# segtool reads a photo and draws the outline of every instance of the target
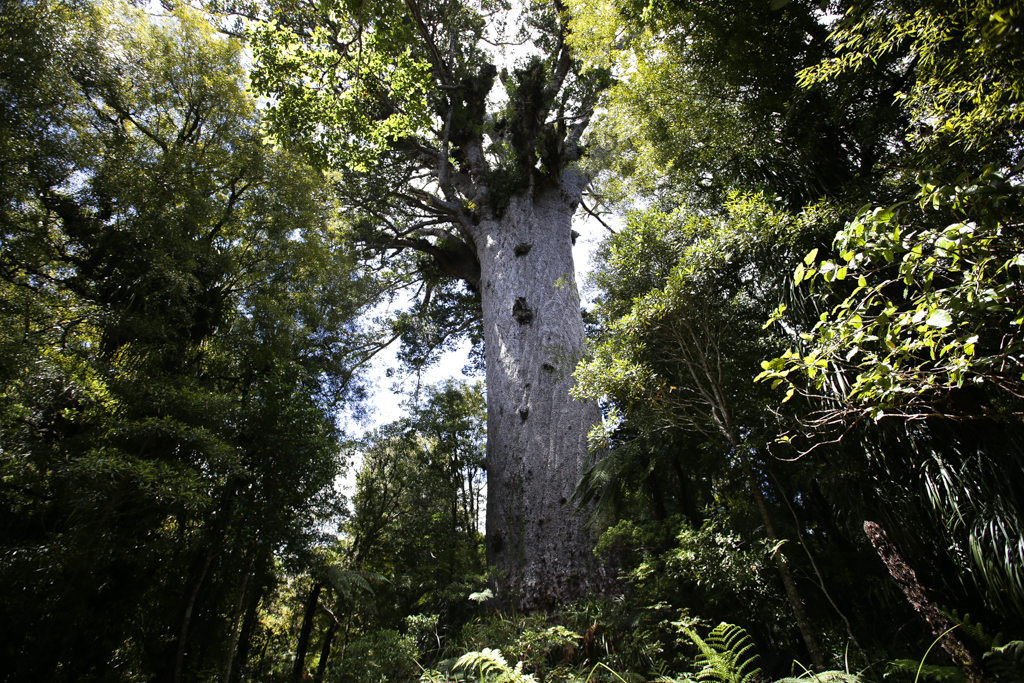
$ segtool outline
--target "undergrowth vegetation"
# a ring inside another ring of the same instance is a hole
[[[814,671],[793,659],[788,676],[762,670],[762,658],[751,636],[740,626],[723,622],[713,625],[682,610],[670,610],[663,604],[629,609],[622,599],[569,605],[564,611],[552,616],[528,615],[485,609],[447,637],[442,636],[437,615],[410,617],[401,631],[381,630],[351,643],[344,665],[331,669],[327,679],[369,683],[384,681],[417,681],[421,683],[674,683],[904,683],[966,683],[967,679],[957,667],[927,662],[925,658],[877,660],[861,668]],[[966,617],[957,625],[979,646],[986,647],[985,670],[992,680],[1019,681],[1024,640],[1001,644],[1002,636],[991,637]]]

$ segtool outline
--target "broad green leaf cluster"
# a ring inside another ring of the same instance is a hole
[[[954,184],[937,186],[922,178],[919,200],[887,208],[866,207],[835,236],[836,260],[817,260],[814,251],[794,271],[794,284],[812,287],[817,296],[846,295],[832,310],[824,313],[812,331],[801,335],[809,344],[805,351],[791,350],[763,366],[766,370],[758,378],[785,381],[793,370],[807,377],[820,392],[834,373],[848,379],[841,389],[844,403],[851,408],[828,415],[828,420],[857,420],[860,414],[876,420],[890,412],[915,419],[943,413],[953,416],[977,410],[975,417],[1017,409],[1004,403],[985,409],[957,407],[953,390],[986,383],[1014,397],[1021,396],[1020,327],[1024,320],[1024,306],[1019,291],[1022,261],[1014,215],[1020,211],[1019,189],[990,167],[985,167],[976,178],[963,173]]]
[[[832,81],[846,74],[867,70],[890,55],[907,50],[914,58],[913,80],[894,95],[920,127],[908,136],[915,144],[935,148],[939,143],[960,144],[993,160],[1006,153],[1018,161],[1014,143],[1006,139],[1021,122],[1022,70],[1020,23],[1022,10],[1018,4],[977,0],[960,0],[948,3],[897,5],[859,14],[852,12],[831,36],[836,54],[801,72],[800,83],[807,87]]]

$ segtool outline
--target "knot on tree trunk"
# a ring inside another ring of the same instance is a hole
[[[531,323],[533,318],[533,311],[527,304],[525,297],[517,297],[512,308],[512,315],[520,325],[525,325]]]

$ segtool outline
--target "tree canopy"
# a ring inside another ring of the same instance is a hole
[[[182,8],[161,25],[125,5],[83,6],[45,4],[4,6],[3,148],[2,339],[3,573],[3,635],[11,675],[48,680],[110,679],[122,668],[174,680],[213,661],[231,661],[244,612],[274,580],[274,562],[302,556],[321,534],[318,525],[341,510],[333,484],[340,465],[334,409],[360,392],[350,351],[359,341],[357,314],[376,295],[354,272],[343,223],[319,174],[293,155],[260,144],[256,106],[245,90],[241,46],[218,36],[197,14]]]

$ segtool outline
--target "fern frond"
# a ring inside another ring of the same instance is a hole
[[[1001,683],[1024,683],[1024,641],[1017,640],[1000,647],[994,647],[984,655],[983,661],[986,671]]]
[[[451,679],[444,673],[434,669],[425,669],[422,673],[419,679],[419,683],[450,683]]]
[[[456,670],[469,668],[478,670],[485,674],[495,671],[502,672],[512,671],[503,655],[499,650],[485,647],[482,651],[468,652],[460,658],[456,664]]]
[[[474,670],[478,672],[481,683],[536,683],[536,678],[531,674],[524,674],[522,670],[523,662],[519,662],[514,668],[510,667],[501,652],[495,649],[485,648],[478,652],[469,652],[459,658],[455,666],[455,670]]]
[[[864,683],[859,675],[843,671],[833,670],[816,673],[812,672],[800,677],[790,677],[779,679],[773,683]]]
[[[697,681],[714,681],[718,683],[752,683],[761,673],[761,668],[754,666],[758,656],[753,650],[753,643],[748,634],[741,627],[723,622],[714,628],[704,640],[692,628],[684,627],[683,631],[694,643],[700,651],[695,660],[695,664],[700,667],[695,677]]]
[[[434,669],[446,675],[452,675],[458,665],[459,658],[454,657],[441,660],[435,664]]]
[[[987,650],[989,650],[999,647],[1003,642],[1003,633],[997,633],[994,636],[988,633],[982,624],[978,622],[972,622],[969,613],[965,613],[961,619],[956,609],[950,610],[940,606],[940,612],[945,616],[954,624],[958,625],[962,633],[974,642]]]
[[[887,664],[884,679],[888,683],[895,683],[899,681],[914,681],[920,667],[920,679],[934,683],[966,683],[966,678],[961,670],[957,667],[922,664],[918,661],[908,659],[892,660]]]
[[[338,565],[328,565],[322,569],[324,574],[333,588],[346,600],[350,601],[354,599],[356,589],[366,591],[370,596],[374,596],[373,583],[391,583],[388,578],[377,573],[360,570],[347,570]]]

